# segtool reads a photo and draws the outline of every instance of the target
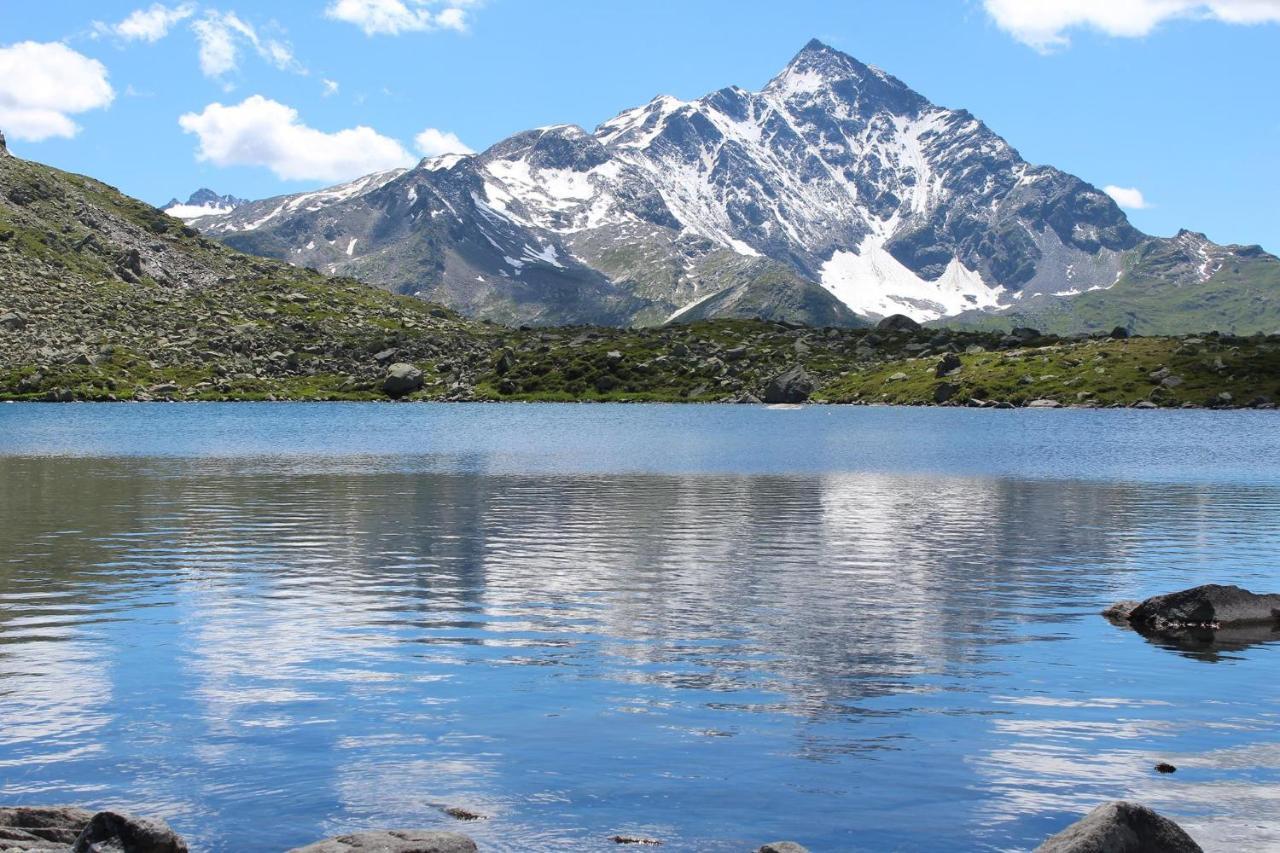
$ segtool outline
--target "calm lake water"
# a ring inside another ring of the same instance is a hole
[[[845,408],[244,404],[238,405],[0,406],[0,803],[109,805],[166,818],[201,851],[273,851],[361,828],[433,827],[466,831],[490,851],[615,850],[614,833],[662,838],[668,851],[748,851],[769,840],[795,839],[818,851],[1025,851],[1104,799],[1136,798],[1176,818],[1210,851],[1280,850],[1280,643],[1203,650],[1164,647],[1112,626],[1096,614],[1109,602],[1215,581],[1280,589],[1280,419],[1273,413],[904,410]],[[470,807],[491,819],[462,825],[440,813],[443,806]],[[1157,760],[1180,767],[1171,777],[1151,771]]]

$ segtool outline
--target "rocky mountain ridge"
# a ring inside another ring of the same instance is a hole
[[[250,203],[249,200],[229,195],[220,195],[207,188],[202,188],[193,193],[185,203],[175,197],[161,209],[166,213],[179,219],[188,220],[228,214],[240,207]]]
[[[237,248],[435,300],[477,317],[512,323],[643,325],[719,317],[757,317],[851,327],[898,312],[922,321],[971,324],[1037,315],[1064,331],[1108,329],[1119,324],[1140,332],[1271,331],[1280,326],[1280,261],[1255,247],[1220,246],[1203,239],[1149,237],[1136,230],[1107,194],[1060,170],[1026,163],[1015,149],[968,112],[938,107],[891,75],[814,41],[758,93],[731,86],[691,102],[663,96],[611,119],[592,132],[573,126],[551,126],[518,134],[474,156],[449,155],[326,190],[268,200],[193,222],[200,230]],[[1176,317],[1160,305],[1171,292],[1184,305]]]

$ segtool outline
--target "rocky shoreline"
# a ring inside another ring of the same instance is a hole
[[[717,321],[684,326],[626,330],[585,327],[507,329],[471,324],[417,304],[399,332],[379,331],[367,343],[335,349],[333,331],[311,330],[305,343],[269,315],[236,325],[234,334],[212,340],[206,332],[175,331],[142,348],[123,335],[102,334],[96,346],[48,335],[26,320],[18,327],[0,317],[0,400],[49,402],[374,401],[445,402],[638,402],[890,405],[983,408],[1275,409],[1280,395],[1280,336],[1233,337],[1214,334],[1182,338],[1139,338],[1117,330],[1105,335],[1060,338],[1024,328],[1005,333],[925,329],[902,317],[888,318],[875,329],[814,329],[764,321]],[[291,305],[337,311],[293,293]]]
[[[187,843],[162,820],[142,818],[111,811],[94,813],[73,806],[0,808],[0,853],[190,853]],[[1104,804],[1046,841],[1034,853],[1203,853],[1202,848],[1176,823],[1139,804],[1119,801]],[[293,849],[287,853],[477,853],[480,849],[474,840],[462,834],[430,830],[387,830],[344,835]],[[795,842],[777,841],[758,846],[754,853],[809,853],[809,849]],[[620,845],[662,846],[662,840],[615,836],[608,840]]]

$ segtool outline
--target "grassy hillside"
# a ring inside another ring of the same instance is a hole
[[[0,156],[0,394],[25,399],[262,398],[273,395],[297,398],[361,396],[360,389],[376,385],[386,367],[373,356],[394,349],[393,359],[421,363],[439,387],[467,377],[483,360],[483,339],[474,325],[437,306],[277,262],[246,256],[207,240],[178,221],[99,182],[12,157]]]

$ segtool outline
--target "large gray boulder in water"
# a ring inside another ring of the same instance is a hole
[[[75,842],[70,853],[188,853],[187,843],[161,819],[145,819],[108,811],[95,814]]]
[[[1233,585],[1206,585],[1191,589],[1150,598],[1138,605],[1129,615],[1129,622],[1138,629],[1163,630],[1193,627],[1219,627],[1274,623],[1280,624],[1280,594],[1257,594]]]
[[[770,404],[793,404],[806,402],[813,391],[815,386],[813,381],[803,366],[797,365],[772,379],[765,390],[764,402]]]
[[[30,807],[0,808],[0,851],[7,853],[19,851],[58,851],[64,853],[74,844],[93,817],[93,813],[79,807]]]
[[[808,849],[797,843],[788,841],[781,841],[766,844],[759,848],[755,853],[809,853]]]
[[[1036,849],[1035,853],[1203,853],[1202,848],[1176,823],[1139,804],[1121,801],[1101,805],[1079,821],[1049,839]]]
[[[362,833],[330,839],[290,851],[290,853],[478,853],[477,845],[470,838],[456,833],[413,830],[394,830]]]

